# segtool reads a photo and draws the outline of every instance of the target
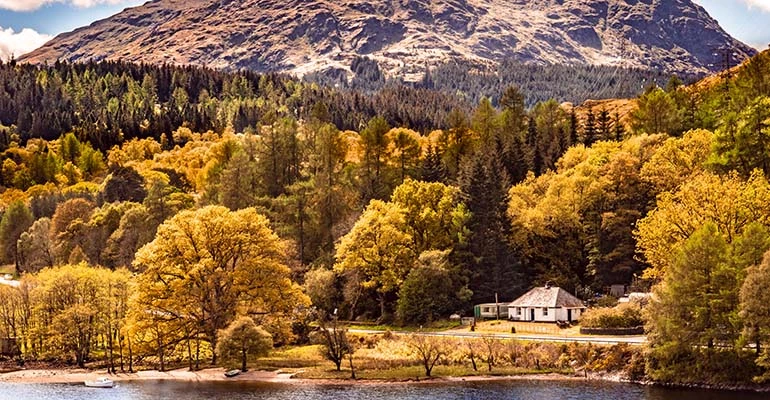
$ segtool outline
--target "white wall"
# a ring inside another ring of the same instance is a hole
[[[549,308],[546,315],[544,315],[543,308],[538,307],[534,309],[535,313],[535,317],[534,322],[547,322],[566,321],[568,314],[567,309],[561,308]],[[520,321],[533,321],[531,318],[531,311],[533,308],[529,307],[525,307],[521,308],[521,312],[517,314],[518,307],[511,307],[508,311],[509,319]],[[575,321],[579,320],[581,313],[581,309],[572,309],[572,320]]]

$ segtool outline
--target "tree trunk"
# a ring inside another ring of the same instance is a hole
[[[118,339],[118,345],[120,361],[120,366],[121,372],[125,372],[124,356],[123,347],[123,343],[125,339],[123,336],[119,334]]]
[[[754,335],[756,342],[756,354],[758,357],[761,353],[760,327],[758,325],[754,325]]]
[[[190,371],[194,371],[193,366],[192,348],[191,341],[188,336],[187,342],[188,362],[188,368]]]
[[[114,357],[114,353],[113,349],[114,345],[113,340],[113,332],[111,323],[108,318],[108,346],[109,369],[110,373],[115,373]]]
[[[128,343],[129,361],[129,373],[133,373],[133,356],[131,342],[130,338],[129,337],[127,345]]]
[[[384,319],[386,311],[386,306],[385,295],[381,293],[379,294],[380,312],[380,316],[378,320],[378,322],[382,322]]]
[[[158,348],[159,364],[159,368],[160,372],[165,372],[164,353],[161,336],[159,335],[158,334],[157,340]]]
[[[197,331],[196,334],[196,346],[195,365],[195,369],[198,370],[200,369],[200,344],[199,331]]]
[[[216,340],[212,340],[211,343],[211,348],[215,351],[212,351],[212,358],[211,365],[214,366],[216,365],[217,361],[217,355],[215,350],[216,348]]]
[[[352,349],[349,353],[349,364],[351,371],[351,379],[355,380],[356,378],[355,370],[353,362],[353,353]]]
[[[241,355],[242,355],[241,360],[241,370],[242,372],[246,372],[247,370],[247,350],[244,348],[242,348]]]

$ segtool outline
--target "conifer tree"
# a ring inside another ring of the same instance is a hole
[[[618,141],[618,142],[622,141],[626,134],[625,127],[620,118],[619,114],[616,111],[613,116],[613,126],[614,140]]]
[[[612,124],[611,117],[608,111],[604,108],[602,108],[599,113],[597,119],[597,133],[600,140],[610,140],[612,137],[611,132]]]
[[[579,143],[578,131],[579,129],[579,123],[576,112],[575,112],[574,107],[570,114],[570,122],[569,139],[569,143],[571,147]]]
[[[445,182],[446,176],[442,160],[442,156],[438,148],[431,144],[428,148],[421,170],[421,176],[423,181],[428,182]]]
[[[511,224],[507,216],[507,210],[509,179],[500,161],[501,157],[495,147],[482,153],[480,152],[466,163],[461,181],[461,188],[464,194],[467,208],[471,215],[468,226],[471,233],[464,251],[466,255],[464,261],[470,273],[470,289],[473,293],[474,302],[493,301],[496,293],[500,298],[513,298],[523,286],[519,274],[520,263],[514,253],[509,241]]]
[[[584,140],[583,141],[586,146],[590,146],[599,140],[598,135],[596,123],[596,117],[591,107],[587,112],[583,133]]]

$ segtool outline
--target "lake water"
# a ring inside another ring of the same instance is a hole
[[[332,399],[337,400],[367,399],[448,400],[454,399],[565,400],[747,400],[769,399],[770,395],[764,394],[698,390],[680,390],[640,386],[631,384],[600,382],[562,381],[522,381],[501,382],[472,382],[390,385],[369,384],[356,386],[342,385],[248,384],[229,382],[212,383],[162,382],[133,382],[121,383],[114,389],[94,389],[72,384],[22,384],[0,383],[0,399],[5,400],[146,400],[191,400],[214,399],[238,400],[255,399],[302,400]]]

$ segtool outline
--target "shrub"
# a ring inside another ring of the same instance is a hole
[[[625,303],[612,308],[596,308],[587,310],[581,318],[581,325],[590,328],[603,328],[607,329],[616,328],[632,328],[644,325],[641,309],[639,305],[631,303]]]

